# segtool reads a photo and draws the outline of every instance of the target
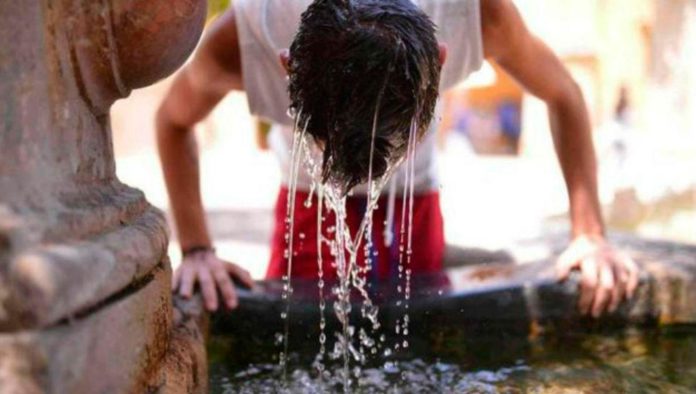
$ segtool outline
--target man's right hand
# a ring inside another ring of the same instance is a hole
[[[248,271],[236,265],[218,258],[213,250],[197,252],[186,256],[175,272],[173,278],[172,288],[185,298],[190,298],[193,293],[195,282],[199,282],[206,309],[210,311],[216,311],[219,305],[217,288],[219,289],[225,304],[230,310],[238,307],[238,299],[232,277],[239,280],[244,285],[254,289],[255,284]]]
[[[173,217],[176,224],[176,232],[181,244],[208,245],[210,238],[206,227],[205,214],[200,189],[199,153],[194,132],[195,125],[205,119],[230,90],[243,90],[241,62],[241,53],[234,7],[230,8],[206,29],[206,33],[191,61],[178,73],[157,112],[156,123],[158,148]],[[192,297],[196,282],[200,283],[206,308],[214,311],[219,305],[218,288],[224,304],[231,309],[238,305],[237,294],[231,277],[250,287],[253,283],[248,272],[235,265],[221,260],[211,251],[192,254],[185,258],[173,277],[173,289],[184,297]]]

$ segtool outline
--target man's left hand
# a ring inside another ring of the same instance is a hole
[[[581,272],[580,298],[578,307],[583,314],[591,314],[596,319],[606,312],[614,312],[623,300],[632,298],[639,283],[639,269],[633,260],[627,255],[615,249],[603,237],[595,237],[579,236],[571,244],[561,255],[556,264],[557,278],[562,281],[568,278],[570,272],[576,269]]]

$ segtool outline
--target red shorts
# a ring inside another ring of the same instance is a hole
[[[414,196],[412,254],[409,267],[413,273],[434,272],[441,270],[445,247],[443,222],[438,191]],[[311,207],[307,208],[305,202],[309,196],[308,192],[298,191],[295,200],[294,241],[292,278],[318,278],[317,215],[317,197],[314,195]],[[387,197],[382,197],[374,213],[372,237],[373,244],[371,252],[373,268],[369,275],[374,279],[385,279],[398,273],[402,199],[396,198],[392,228],[394,239],[389,247],[385,243],[384,234],[387,206]],[[275,209],[275,222],[271,245],[271,258],[266,277],[270,279],[278,279],[287,274],[287,261],[285,257],[288,246],[285,223],[289,193],[287,187],[282,187],[279,193]],[[347,197],[347,221],[353,237],[364,215],[366,206],[366,197]],[[333,261],[328,245],[324,244],[321,251],[325,278],[330,279],[335,278],[335,270],[330,266]],[[326,237],[329,229],[335,226],[335,215],[324,210],[323,233]],[[365,258],[362,245],[358,254],[358,264],[363,265]]]

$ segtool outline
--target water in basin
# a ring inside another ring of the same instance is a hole
[[[465,335],[455,327],[444,328],[423,338],[412,338],[412,346],[395,356],[374,358],[362,367],[354,381],[353,392],[366,393],[689,393],[696,392],[696,327],[599,329],[590,324],[575,330],[551,333],[532,339],[510,335]],[[246,338],[216,336],[209,342],[211,393],[310,393],[343,392],[341,379],[321,379],[311,365],[316,350],[314,341],[308,341],[290,355],[288,381],[282,381],[282,372],[277,363],[277,355],[272,346],[267,349],[260,347],[255,354],[242,357],[234,350],[244,348],[239,344]],[[334,365],[328,364],[327,369],[340,372],[342,365],[338,360]]]

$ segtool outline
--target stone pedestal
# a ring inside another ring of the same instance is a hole
[[[115,174],[108,111],[114,101],[173,72],[190,55],[202,31],[206,10],[205,0],[39,0],[35,1],[0,1],[0,155],[0,393],[134,392],[168,390],[161,381],[163,361],[172,356],[173,340],[180,337],[174,322],[169,286],[171,273],[166,255],[167,237],[166,224],[162,214],[148,204],[142,193],[119,182]],[[204,390],[205,381],[187,387],[187,391]]]

